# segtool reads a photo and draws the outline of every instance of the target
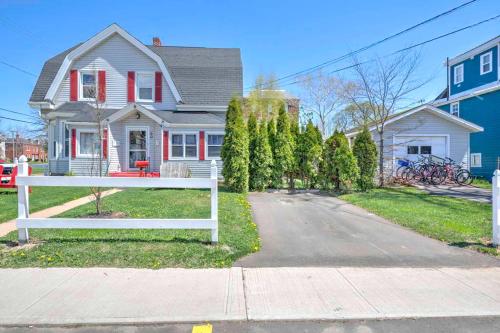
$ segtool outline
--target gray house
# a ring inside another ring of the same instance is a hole
[[[393,115],[386,121],[384,131],[384,158],[385,172],[392,175],[398,166],[397,161],[401,159],[415,160],[420,156],[434,155],[443,158],[448,157],[458,162],[462,162],[467,169],[469,165],[470,143],[470,133],[481,132],[484,128],[443,111],[431,105],[423,105],[418,107]],[[375,124],[370,124],[369,129],[378,147],[380,138]],[[359,128],[348,130],[346,134],[351,144],[359,131]]]
[[[117,25],[113,24],[83,43],[78,44],[46,61],[30,98],[29,105],[40,110],[43,117],[48,120],[49,168],[51,173],[58,174],[69,172],[79,175],[92,174],[99,149],[103,151],[106,167],[110,174],[136,171],[136,161],[149,161],[151,171],[159,171],[161,164],[180,162],[187,164],[194,177],[209,177],[210,160],[217,160],[220,165],[220,152],[223,139],[227,106],[232,96],[242,96],[242,67],[240,50],[235,48],[213,48],[162,46],[159,38],[153,38],[153,45],[145,45]],[[103,141],[98,143],[96,107],[100,110]]]

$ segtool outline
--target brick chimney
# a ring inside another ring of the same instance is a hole
[[[155,46],[159,46],[163,45],[161,43],[161,41],[159,37],[153,37],[153,45]]]

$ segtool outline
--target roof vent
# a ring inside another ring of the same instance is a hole
[[[153,37],[153,45],[155,46],[159,46],[163,45],[161,43],[161,41],[159,37]]]

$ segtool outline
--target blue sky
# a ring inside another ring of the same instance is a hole
[[[11,64],[38,75],[45,60],[79,42],[84,41],[110,24],[116,22],[143,42],[149,44],[153,36],[159,36],[164,45],[174,45],[241,48],[244,68],[244,87],[251,86],[258,74],[274,73],[279,77],[309,67],[366,45],[460,4],[466,0],[414,1],[389,0],[369,1],[260,1],[145,1],[137,2],[118,1],[68,1],[0,0],[0,60]],[[456,55],[500,34],[500,19],[430,44],[420,49],[423,60],[418,73],[424,78],[431,78],[430,83],[418,92],[416,98],[429,99],[438,94],[446,85],[446,73],[442,64],[446,57]],[[500,13],[500,0],[480,0],[457,12],[363,53],[361,58],[368,59],[376,55],[383,56],[393,51],[476,22]],[[28,100],[36,78],[0,64],[0,107],[29,114]],[[8,130],[23,124],[0,120],[0,130]],[[348,63],[338,63],[326,69],[330,71],[344,66]],[[292,92],[300,96],[300,90],[295,86],[286,86]],[[1,116],[23,117],[5,113],[0,109]],[[349,78],[349,72],[342,72],[343,77]]]

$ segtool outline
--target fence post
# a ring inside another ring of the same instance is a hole
[[[24,185],[22,186],[17,186],[18,196],[18,218],[29,218],[29,193],[28,186]],[[28,165],[26,156],[22,155],[19,159],[18,164],[18,176],[28,176]],[[18,239],[19,243],[23,244],[29,242],[29,234],[27,228],[18,229]]]
[[[212,244],[216,244],[218,241],[218,190],[217,186],[218,186],[217,180],[218,182],[217,166],[215,160],[212,160],[211,163],[211,217],[212,221],[215,221],[215,227],[211,231],[211,240]]]
[[[500,170],[496,169],[492,181],[492,197],[493,219],[493,236],[492,240],[494,245],[499,246],[500,244]]]

